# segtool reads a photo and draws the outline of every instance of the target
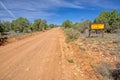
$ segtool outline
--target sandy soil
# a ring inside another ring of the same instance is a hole
[[[71,79],[69,74],[65,72],[66,68],[65,70],[64,62],[62,54],[63,54],[62,48],[63,44],[62,42],[64,42],[63,39],[63,35],[61,32],[60,28],[56,28],[51,30],[26,38],[18,41],[16,41],[14,42],[1,47],[0,48],[0,80],[69,80]]]

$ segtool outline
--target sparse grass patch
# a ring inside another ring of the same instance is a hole
[[[115,40],[111,43],[116,44],[120,43],[118,42],[120,41]]]
[[[85,48],[79,45],[79,49],[83,51],[85,51]]]
[[[71,59],[66,60],[70,63],[74,63],[74,61],[75,60]]]
[[[63,29],[66,35],[67,35],[66,42],[74,41],[74,40],[78,39],[78,38],[80,34],[78,31],[71,28],[65,28],[67,29]]]
[[[116,64],[116,68],[120,68],[120,62],[117,62]]]
[[[96,76],[98,76],[100,80],[113,80],[112,76],[111,75],[111,70],[110,69],[111,65],[107,63],[103,62],[99,65],[91,65],[93,68],[96,74]]]
[[[116,55],[117,54],[115,50],[112,51],[111,49],[110,54],[112,55]]]

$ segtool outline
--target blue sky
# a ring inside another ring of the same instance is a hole
[[[89,19],[92,20],[99,15],[100,12],[103,11],[107,10],[112,11],[113,9],[117,9],[120,13],[120,1],[118,0],[0,0],[0,20],[6,20],[10,21],[19,17],[24,17],[28,19],[29,19],[30,22],[32,22],[36,19],[40,19],[39,18],[47,20],[48,23],[61,24],[64,20],[68,20],[68,19],[72,21],[73,22],[81,22],[81,21]]]

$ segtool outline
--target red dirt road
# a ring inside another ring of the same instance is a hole
[[[4,46],[0,47],[0,80],[63,80],[62,78],[63,74],[62,69],[62,58],[61,45],[60,41],[62,37],[60,37],[61,35],[59,27],[42,33],[37,34],[37,35],[26,38],[22,40],[11,43]]]

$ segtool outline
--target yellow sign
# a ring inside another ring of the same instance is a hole
[[[95,24],[91,24],[91,29],[104,29],[105,25],[101,23],[96,24],[98,23],[93,23]]]

